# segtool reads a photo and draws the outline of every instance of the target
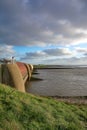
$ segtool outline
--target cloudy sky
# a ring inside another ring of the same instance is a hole
[[[6,58],[4,57],[10,58],[15,55],[15,59],[20,60],[20,61],[35,64],[50,64],[75,65],[79,64],[80,65],[87,65],[87,0],[0,0],[0,58]]]

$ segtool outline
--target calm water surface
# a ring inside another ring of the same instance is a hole
[[[36,95],[49,96],[87,96],[87,68],[79,68],[75,69],[39,69],[37,70],[39,74],[38,75],[34,75],[32,76],[44,79],[41,81],[35,81],[27,82],[26,87],[26,91],[30,93],[32,93]]]

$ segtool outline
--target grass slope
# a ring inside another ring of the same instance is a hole
[[[37,96],[35,96],[17,91],[12,88],[0,84],[0,130],[86,130],[87,128],[87,105],[79,105],[67,104],[63,102],[59,102],[50,98],[44,98]]]

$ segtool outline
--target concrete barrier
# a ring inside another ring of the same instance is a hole
[[[31,70],[28,64],[20,63],[22,62],[18,62],[13,64],[12,63],[6,64],[2,64],[0,67],[1,68],[2,68],[1,74],[1,78],[0,81],[5,84],[9,85],[15,88],[20,91],[25,92],[25,83],[27,79],[30,80],[31,76]]]
[[[28,76],[28,80],[30,80],[32,74],[30,68],[31,67],[27,64],[25,64],[27,68]]]
[[[33,65],[29,64],[28,63],[31,73],[33,72]]]
[[[20,71],[17,65],[18,64],[7,64],[8,70],[12,80],[13,87],[14,87],[18,90],[24,92],[25,92],[25,88],[22,76]]]
[[[27,74],[28,76],[28,71],[26,66],[25,63],[18,62],[16,63],[22,75],[22,76],[24,80]]]

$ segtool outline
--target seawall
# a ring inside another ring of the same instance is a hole
[[[32,74],[33,68],[33,66],[32,65],[19,62],[15,62],[17,63],[11,63],[1,64],[0,67],[0,83],[7,84],[5,85],[10,85],[10,86],[15,88],[20,91],[25,92],[25,84],[27,80],[30,80]]]

